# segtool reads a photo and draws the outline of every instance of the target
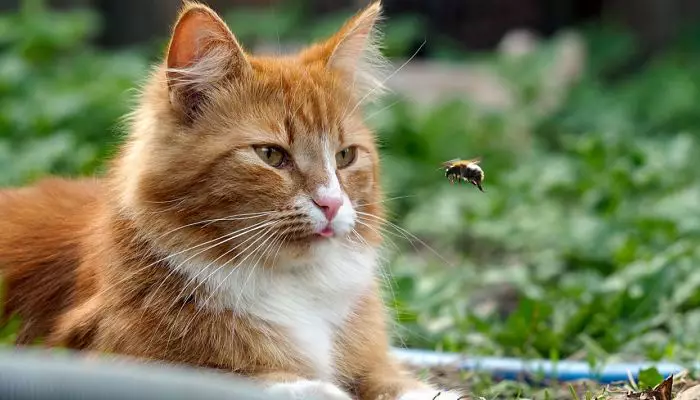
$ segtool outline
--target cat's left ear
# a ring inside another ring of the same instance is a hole
[[[237,40],[221,18],[211,9],[201,4],[187,1],[174,28],[167,55],[167,81],[172,105],[187,120],[193,120],[218,87],[226,81],[242,80],[251,69],[246,55]]]
[[[381,52],[379,44],[380,34],[377,26],[381,18],[382,7],[380,1],[375,1],[367,7],[348,20],[337,33],[323,43],[309,49],[302,54],[302,60],[309,62],[324,62],[326,67],[339,72],[344,75],[350,85],[362,96],[370,94],[378,94],[384,91],[382,73],[387,63]]]

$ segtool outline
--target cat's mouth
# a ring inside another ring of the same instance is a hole
[[[317,233],[318,236],[325,238],[329,238],[335,236],[335,231],[329,224],[324,228]]]
[[[339,238],[341,234],[329,224],[321,229],[312,230],[289,239],[289,242],[293,243],[302,244],[309,244],[329,240],[335,238]]]

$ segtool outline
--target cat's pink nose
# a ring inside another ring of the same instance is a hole
[[[338,212],[343,203],[343,198],[339,196],[318,196],[313,198],[314,203],[319,207],[326,217],[328,221],[332,221]]]

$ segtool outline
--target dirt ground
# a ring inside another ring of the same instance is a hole
[[[408,367],[416,373],[441,388],[457,390],[466,395],[462,400],[501,399],[526,399],[569,400],[573,399],[614,400],[700,400],[700,381],[694,380],[684,373],[671,377],[653,389],[642,390],[634,387],[628,382],[620,382],[619,384],[603,385],[594,381],[585,380],[569,382],[550,382],[536,386],[532,386],[523,382],[500,382],[496,381],[485,383],[482,376],[467,372],[461,371],[454,367],[444,366],[427,369],[408,365]],[[484,385],[491,385],[484,394]]]

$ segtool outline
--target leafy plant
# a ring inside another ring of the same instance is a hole
[[[86,43],[98,30],[98,21],[94,13],[87,11],[64,13],[51,12],[43,8],[41,2],[27,1],[19,13],[5,13],[0,16],[0,109],[0,185],[19,184],[47,173],[73,174],[93,172],[116,141],[115,131],[120,117],[125,114],[129,106],[130,91],[134,85],[147,71],[147,65],[142,54],[130,52],[108,54],[97,51]]]
[[[411,315],[401,338],[409,345],[477,353],[549,358],[553,351],[562,357],[583,356],[599,362],[612,357],[692,360],[699,342],[687,329],[696,323],[700,279],[695,266],[700,259],[697,247],[700,230],[700,171],[694,164],[700,153],[700,126],[690,104],[700,102],[700,86],[692,72],[700,59],[688,55],[687,42],[626,79],[610,83],[589,71],[599,71],[612,60],[594,55],[606,52],[594,47],[588,72],[570,91],[559,108],[545,114],[530,105],[543,93],[536,84],[544,85],[550,46],[515,62],[493,57],[494,68],[507,77],[516,94],[530,86],[531,95],[517,98],[514,113],[487,113],[469,104],[448,103],[427,111],[402,103],[375,121],[383,146],[385,178],[391,196],[411,195],[389,203],[397,222],[453,260],[453,268],[426,251],[398,253],[390,265],[397,279],[397,296],[402,313]],[[449,186],[435,167],[444,159],[482,155],[488,193],[482,194],[466,186]]]

